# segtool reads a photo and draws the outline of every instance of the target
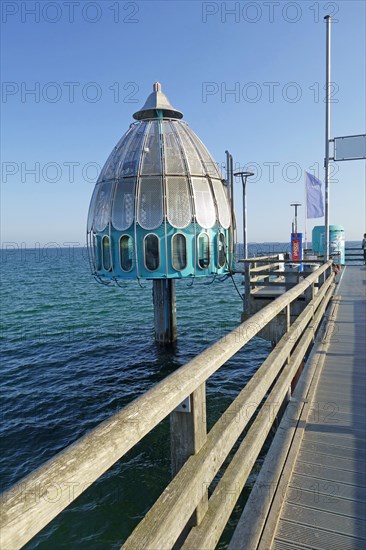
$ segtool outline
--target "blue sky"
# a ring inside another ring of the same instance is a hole
[[[184,118],[202,140],[218,162],[224,164],[226,148],[231,152],[237,165],[254,171],[257,176],[248,185],[248,237],[251,242],[288,241],[293,213],[290,202],[304,202],[304,170],[314,171],[323,180],[324,138],[325,14],[332,14],[332,80],[334,84],[331,117],[331,137],[365,133],[365,3],[361,1],[320,2],[173,2],[147,1],[137,2],[101,1],[17,2],[3,0],[2,7],[2,242],[25,242],[27,246],[49,243],[84,242],[87,211],[97,173],[151,90],[157,79],[173,105],[184,113]],[[360,239],[365,230],[365,161],[336,163],[331,171],[330,222],[344,225],[347,240]],[[241,241],[241,184],[236,182],[236,208]],[[304,206],[299,211],[299,230],[304,228]],[[309,219],[308,231],[323,222]]]

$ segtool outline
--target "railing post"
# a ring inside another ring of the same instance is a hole
[[[291,303],[289,303],[286,307],[286,332],[288,332],[290,328],[291,324]]]
[[[319,290],[323,284],[324,284],[328,277],[328,272],[330,268],[331,271],[331,266],[327,267],[324,272],[319,276],[318,280],[318,284]]]
[[[291,396],[291,383],[288,388],[287,392],[279,409],[274,421],[274,428],[277,429],[280,423],[285,410],[287,405],[290,400]],[[285,320],[285,334],[288,334],[291,327],[291,302],[284,308]],[[284,365],[289,364],[291,357],[290,353],[286,359]],[[274,349],[278,342],[272,342],[272,348]],[[276,381],[280,376],[280,374],[277,374]]]
[[[188,399],[184,402],[174,411],[170,415],[171,460],[172,476],[175,476],[190,456],[197,453],[205,443],[207,438],[206,407],[206,386],[204,382],[190,395]],[[202,487],[202,500],[187,525],[191,527],[200,523],[207,510],[208,504],[208,493],[206,487]]]
[[[313,282],[309,288],[305,291],[305,299],[307,305],[314,297],[315,295],[315,289],[314,284]]]

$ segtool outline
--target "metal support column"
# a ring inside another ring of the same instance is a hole
[[[294,206],[295,210],[294,220],[293,225],[293,233],[297,233],[298,231],[297,218],[298,220],[298,207],[301,206],[301,203],[291,203],[290,207],[291,206]]]
[[[252,172],[245,171],[243,172],[237,172],[233,175],[240,176],[242,181],[243,191],[243,233],[244,255],[244,259],[248,259],[248,253],[247,230],[247,213],[246,190],[246,186],[247,178],[255,174]]]
[[[237,172],[233,175],[241,177],[243,190],[243,236],[244,256],[244,260],[248,260],[248,251],[247,228],[247,213],[246,190],[246,186],[247,178],[254,175],[254,172],[243,171],[241,172]],[[250,284],[250,263],[245,261],[244,266],[244,283],[245,287],[244,300],[244,316],[246,320],[250,315],[250,293],[251,289]]]

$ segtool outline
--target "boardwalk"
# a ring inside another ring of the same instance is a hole
[[[312,354],[311,363],[323,366],[319,377],[314,376],[315,382],[303,401],[308,410],[305,423],[300,417],[291,446],[274,490],[271,503],[267,502],[269,513],[261,524],[256,517],[251,521],[251,511],[244,513],[230,545],[230,549],[294,550],[299,548],[326,550],[358,550],[366,547],[366,383],[365,355],[366,349],[366,267],[362,266],[345,267],[335,300],[338,304],[327,345],[320,341]],[[269,477],[262,479],[262,487],[273,485]],[[273,466],[267,464],[267,474],[272,472]],[[257,534],[253,535],[253,525],[256,521]]]
[[[172,430],[172,452],[184,464],[124,544],[125,550],[173,548],[208,550],[216,547],[284,402],[289,400],[228,550],[311,550],[347,550],[366,548],[365,409],[365,289],[366,268],[350,266],[344,270],[336,297],[332,262],[327,262],[287,292],[280,296],[200,354],[50,460],[2,496],[2,548],[21,548],[86,489],[170,414]],[[207,434],[205,384],[210,377],[272,321],[287,331],[276,346]],[[246,433],[209,498],[207,489],[246,428]],[[185,527],[194,514],[202,520],[189,531],[185,540]],[[46,498],[50,487],[60,487],[57,500]],[[302,373],[291,396],[289,391],[291,383],[302,368]],[[191,408],[190,414],[177,410],[185,400]],[[24,498],[25,494],[36,494],[37,498]],[[300,300],[305,307],[298,314]],[[70,485],[75,488],[70,498]]]

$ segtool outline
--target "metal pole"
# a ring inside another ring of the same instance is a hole
[[[291,206],[294,206],[295,210],[295,213],[294,222],[292,226],[293,230],[292,232],[295,233],[297,233],[297,227],[298,229],[297,221],[297,217],[298,207],[301,206],[301,203],[291,203],[290,207]]]
[[[225,152],[226,156],[226,183],[230,200],[232,200],[231,194],[231,190],[230,171],[230,155],[229,151],[226,150]]]
[[[252,172],[238,172],[233,175],[237,176],[241,176],[242,183],[243,189],[243,233],[244,255],[244,259],[248,259],[248,255],[247,232],[247,215],[246,192],[246,186],[247,178],[255,174]]]
[[[297,233],[297,207],[299,206],[295,205],[295,233]]]
[[[331,66],[330,58],[331,50],[331,16],[328,15],[324,17],[326,24],[326,105],[325,128],[325,161],[324,165],[325,169],[325,249],[324,262],[329,261],[329,151],[330,129],[330,88]]]
[[[247,172],[238,172],[233,175],[240,176],[242,181],[243,189],[243,233],[244,255],[244,260],[248,259],[247,227],[247,216],[246,193],[246,186],[247,178],[255,174],[252,172]],[[244,318],[247,319],[250,314],[250,293],[251,289],[250,284],[250,263],[246,260],[244,263],[244,282],[245,288],[244,311]]]
[[[231,154],[227,150],[225,151],[226,157],[226,181],[229,199],[230,201],[231,223],[231,227],[229,235],[229,252],[230,270],[232,270],[234,263],[235,247],[234,242],[235,226],[234,219],[235,221],[234,210],[234,201],[233,178],[232,169],[233,159]]]
[[[231,271],[235,265],[236,257],[236,247],[235,243],[236,227],[235,217],[234,202],[234,186],[233,163],[233,158],[231,154],[229,155],[230,171],[230,178],[231,200],[231,209],[232,231],[232,244],[231,267]]]
[[[305,198],[304,196],[305,212],[304,229],[305,235],[304,235],[303,254],[304,259],[305,257],[305,251],[308,247],[307,242],[307,197],[306,186],[304,186]]]
[[[247,214],[246,193],[246,177],[242,176],[243,192],[243,233],[244,255],[244,259],[248,259],[248,255],[247,234]]]

